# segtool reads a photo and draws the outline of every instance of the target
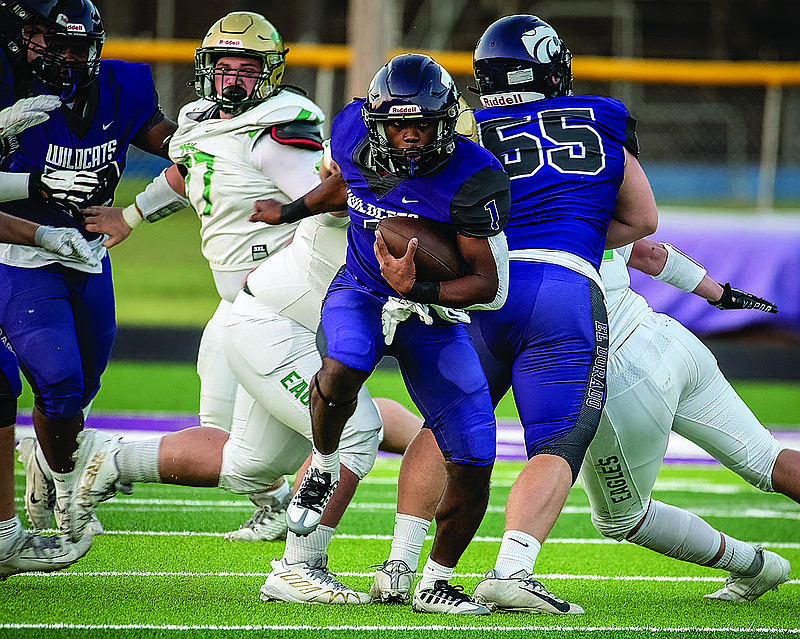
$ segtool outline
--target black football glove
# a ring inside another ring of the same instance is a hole
[[[716,301],[708,301],[709,304],[723,310],[730,309],[746,309],[759,310],[768,313],[777,313],[778,309],[775,304],[764,299],[738,289],[732,288],[729,283],[723,284],[723,293],[720,299]]]

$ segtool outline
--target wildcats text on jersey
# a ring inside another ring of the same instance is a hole
[[[420,216],[416,214],[379,207],[363,200],[357,196],[348,187],[347,192],[347,204],[348,208],[368,216],[378,219],[392,216],[407,217],[415,218]]]
[[[46,153],[46,164],[56,168],[78,170],[87,170],[96,169],[113,161],[118,145],[117,140],[113,139],[102,144],[83,149],[49,144]]]

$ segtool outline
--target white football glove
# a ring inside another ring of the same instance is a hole
[[[396,331],[397,325],[410,317],[412,313],[416,313],[426,325],[430,325],[434,322],[428,311],[427,305],[403,299],[395,298],[389,298],[382,308],[381,320],[382,322],[382,331],[385,338],[386,345],[391,345]]]
[[[91,267],[98,267],[100,263],[88,243],[78,230],[73,228],[62,228],[42,225],[36,230],[34,241],[36,245],[51,251],[59,255],[77,260],[86,264]]]
[[[39,180],[41,186],[40,193],[46,199],[52,198],[69,202],[79,205],[83,205],[94,191],[100,188],[101,181],[97,173],[90,171],[77,171],[61,169],[42,174]]]
[[[0,138],[6,138],[20,133],[28,128],[45,122],[50,116],[48,112],[58,108],[61,104],[60,97],[53,95],[41,95],[33,97],[20,99],[15,104],[0,111]]]

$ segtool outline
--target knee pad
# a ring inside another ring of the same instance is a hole
[[[69,420],[82,413],[84,401],[82,393],[72,393],[67,390],[62,393],[55,393],[45,397],[38,395],[35,398],[35,406],[45,417],[57,421],[64,421]]]
[[[266,490],[282,476],[295,474],[311,452],[311,443],[298,435],[298,441],[305,442],[306,446],[296,445],[278,450],[270,451],[267,457],[262,450],[249,452],[229,439],[224,446],[219,482],[218,486],[236,494],[249,494]],[[260,452],[261,456],[256,456],[255,452]]]
[[[646,512],[646,507],[643,507],[623,513],[617,514],[613,516],[597,514],[593,512],[591,516],[592,523],[596,530],[603,536],[619,541],[623,541],[634,527],[641,521]]]

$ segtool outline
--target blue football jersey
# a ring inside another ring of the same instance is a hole
[[[85,170],[96,172],[103,178],[103,188],[86,199],[81,207],[111,204],[115,190],[125,166],[127,151],[135,135],[150,128],[163,119],[149,66],[118,61],[101,61],[97,79],[87,89],[85,117],[81,117],[66,105],[52,112],[45,123],[27,129],[18,136],[19,148],[5,159],[1,168],[5,171],[37,174],[58,169]],[[87,238],[98,237],[85,231],[77,209],[57,202],[46,202],[35,198],[2,203],[2,211],[42,224],[79,228]],[[14,85],[8,63],[5,59],[5,73],[0,94],[6,101],[10,94],[8,84]],[[40,84],[34,81],[31,85],[34,92],[44,92]]]
[[[566,96],[510,105],[485,107],[475,113],[481,144],[499,158],[510,178],[511,206],[506,232],[509,250],[530,249],[547,249],[564,251],[579,256],[598,268],[602,258],[606,233],[615,207],[618,191],[624,176],[624,148],[638,156],[635,123],[624,105],[616,99],[593,96]]]
[[[392,296],[398,295],[383,279],[374,252],[375,229],[380,219],[391,216],[423,217],[453,226],[456,233],[469,237],[491,237],[501,232],[506,225],[509,203],[509,188],[508,179],[499,162],[491,153],[459,135],[454,153],[442,166],[428,174],[412,178],[380,173],[369,167],[369,144],[367,128],[361,116],[363,101],[355,100],[345,107],[336,117],[332,125],[331,144],[332,157],[340,167],[347,186],[347,202],[351,223],[348,228],[347,266],[357,279],[381,294]]]

